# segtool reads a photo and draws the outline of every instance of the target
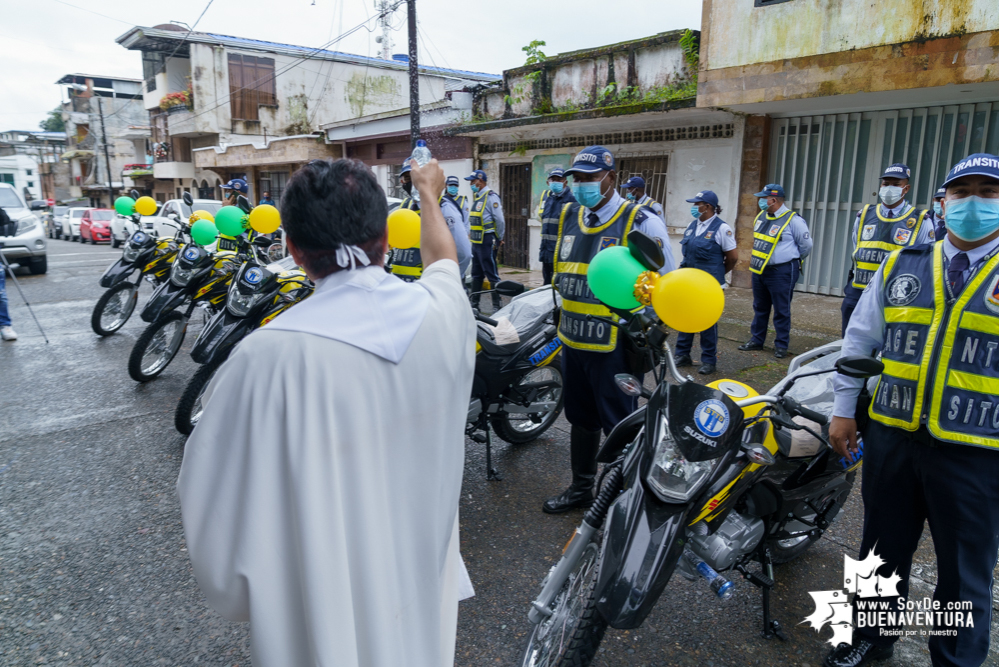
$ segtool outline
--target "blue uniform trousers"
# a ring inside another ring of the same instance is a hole
[[[753,304],[754,316],[751,327],[751,342],[760,345],[765,344],[772,308],[774,328],[776,332],[775,347],[786,350],[789,346],[791,314],[791,302],[795,285],[799,274],[799,260],[795,259],[775,266],[767,266],[762,273],[752,275]]]
[[[488,279],[493,287],[499,282],[498,270],[496,260],[497,245],[495,241],[495,235],[491,233],[486,233],[481,244],[472,243],[472,275],[473,281],[480,281],[484,278]]]
[[[618,388],[614,380],[616,374],[632,372],[627,363],[622,344],[618,343],[617,349],[607,353],[573,349],[566,345],[561,348],[565,416],[570,424],[592,432],[603,430],[606,436],[614,426],[638,408],[637,397],[627,395]]]
[[[852,282],[852,273],[850,280],[844,289],[844,299],[841,305],[842,325],[842,336],[845,337],[845,333],[851,317],[856,307],[863,290],[853,287]]]
[[[934,667],[977,667],[987,660],[992,612],[991,587],[999,546],[999,451],[965,445],[953,445],[934,440],[924,428],[912,433],[871,421],[864,434],[864,453],[862,495],[864,503],[864,527],[860,555],[865,558],[872,548],[886,562],[876,573],[886,577],[895,572],[902,578],[897,587],[899,596],[908,596],[910,568],[925,522],[929,524],[937,562],[937,582],[933,597],[944,611],[949,602],[971,602],[974,628],[957,628],[956,636],[930,636],[928,644]],[[879,646],[893,643],[898,637],[881,637],[877,627],[855,629],[865,639]],[[895,610],[895,597],[888,608]]]
[[[701,364],[706,364],[717,365],[717,351],[718,329],[717,324],[704,331],[700,332],[701,360]],[[696,334],[680,332],[678,334],[675,349],[675,355],[677,356],[690,354]]]
[[[0,262],[0,327],[11,326],[12,322],[9,316],[8,307],[8,300],[5,287],[6,275],[6,270]]]

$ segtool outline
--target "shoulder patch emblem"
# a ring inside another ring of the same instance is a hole
[[[618,245],[619,240],[617,237],[605,236],[600,239],[599,249],[601,250]]]
[[[571,253],[575,238],[573,235],[565,235],[562,239],[560,254],[560,259],[563,261],[567,261]]]
[[[493,203],[493,207],[496,208],[500,207],[499,206],[499,202],[497,201]]]
[[[985,291],[984,298],[984,304],[988,310],[995,314],[999,314],[999,274],[998,276],[993,277],[989,288]]]
[[[912,302],[920,292],[921,286],[920,280],[914,274],[902,274],[892,279],[888,285],[887,296],[888,302],[895,306],[905,306]]]
[[[893,240],[897,244],[902,245],[906,244],[909,240],[912,234],[912,230],[899,228],[900,229],[896,229]]]
[[[732,235],[733,237],[733,233],[731,229],[730,229],[726,231],[726,235],[731,237]]]
[[[864,225],[862,232],[862,240],[867,241],[873,239],[876,229],[876,225],[872,224],[873,225]]]

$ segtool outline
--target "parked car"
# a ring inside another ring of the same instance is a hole
[[[94,208],[86,211],[81,218],[79,233],[81,243],[85,243],[89,240],[94,246],[99,242],[110,242],[111,238],[111,232],[110,225],[112,220],[116,215],[114,210]]]
[[[158,236],[174,236],[182,223],[186,224],[190,216],[194,210],[203,210],[213,215],[224,205],[223,201],[208,199],[195,199],[191,208],[181,199],[174,199],[166,202],[162,205],[155,215],[142,218],[143,230]]]
[[[116,213],[110,223],[111,237],[112,246],[116,248],[125,243],[138,228],[130,216],[123,216]],[[151,221],[151,218],[147,216],[142,216],[139,221]],[[152,227],[150,224],[149,228],[151,231]]]
[[[28,267],[32,274],[44,274],[47,270],[47,246],[44,229],[39,218],[32,210],[43,210],[45,206],[44,202],[33,202],[30,208],[13,186],[7,183],[0,183],[0,204],[12,221],[17,223],[14,236],[2,238],[4,246],[0,250],[9,262]]]
[[[71,207],[66,215],[65,222],[62,229],[62,236],[67,240],[76,242],[79,238],[79,234],[80,224],[84,213],[90,209],[90,207]]]
[[[62,234],[62,229],[69,207],[67,206],[55,206],[50,217],[47,222],[46,234],[52,239],[59,239]]]

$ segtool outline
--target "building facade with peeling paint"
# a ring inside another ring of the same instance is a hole
[[[741,257],[736,282],[748,283],[746,272],[752,245],[751,223],[757,211],[752,194],[770,181],[784,184],[789,205],[808,221],[815,243],[798,289],[841,296],[848,272],[853,219],[864,205],[876,203],[879,177],[887,164],[904,161],[913,170],[911,201],[919,208],[930,208],[933,194],[951,165],[970,152],[999,152],[999,4],[994,0],[927,0],[916,3],[879,3],[868,0],[759,0],[743,2],[703,1],[697,107],[729,110],[745,118],[737,233]]]
[[[539,268],[540,225],[535,214],[551,168],[569,166],[576,152],[588,145],[601,144],[613,152],[617,160],[619,184],[636,174],[646,179],[648,194],[662,204],[677,256],[680,236],[691,220],[686,199],[707,188],[718,193],[723,210],[722,217],[730,221],[738,197],[744,121],[740,115],[724,110],[696,107],[697,31],[673,31],[638,40],[556,55],[535,64],[503,72],[503,81],[476,91],[472,120],[450,130],[456,136],[475,137],[477,167],[486,170],[491,184],[503,197],[508,233],[501,260],[515,266]]]
[[[291,173],[312,159],[343,157],[343,145],[328,142],[320,128],[327,124],[394,110],[409,104],[408,63],[403,59],[386,60],[312,48],[186,30],[170,23],[151,27],[134,27],[116,40],[123,47],[143,54],[143,105],[149,113],[155,160],[151,194],[161,201],[179,196],[186,190],[202,197],[218,197],[217,185],[237,176],[248,180],[254,202],[267,190],[277,203]],[[428,104],[444,99],[448,92],[497,78],[486,74],[420,67],[420,103]]]

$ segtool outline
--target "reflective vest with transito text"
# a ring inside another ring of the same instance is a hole
[[[902,247],[915,245],[927,211],[918,211],[910,205],[907,211],[897,218],[890,218],[883,216],[878,205],[867,205],[862,210],[859,220],[856,241],[856,248],[853,254],[853,287],[863,291],[889,253]]]
[[[754,240],[750,266],[750,271],[760,275],[769,263],[782,234],[796,214],[794,211],[788,210],[783,215],[776,217],[771,217],[767,211],[761,211],[757,216],[754,222]]]
[[[483,220],[483,214],[487,205],[487,199],[492,190],[485,188],[477,194],[473,195],[469,218],[470,224],[470,239],[473,244],[482,244],[486,233],[491,233],[495,234],[495,221],[492,219],[484,223]]]

